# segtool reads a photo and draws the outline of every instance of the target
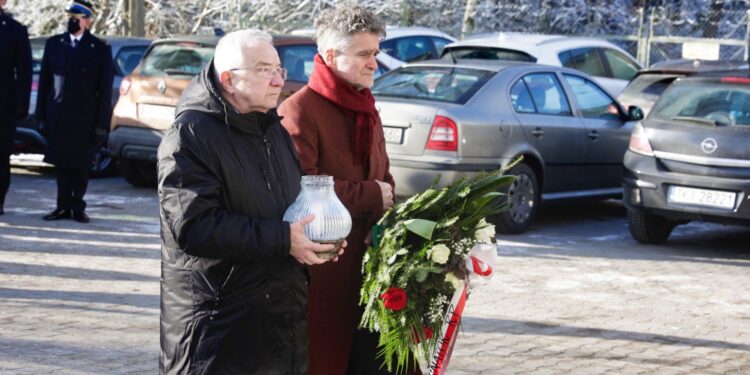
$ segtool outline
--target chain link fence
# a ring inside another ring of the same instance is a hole
[[[684,53],[724,60],[747,59],[750,36],[750,0],[452,0],[358,0],[357,3],[372,9],[391,25],[433,27],[457,37],[484,32],[516,32],[600,37],[610,40],[632,54],[645,66],[661,61],[683,57]],[[128,6],[138,1],[144,1],[146,36],[154,38],[197,33],[204,29],[222,28],[228,31],[241,28],[254,27],[277,33],[287,33],[296,29],[312,27],[314,19],[325,9],[345,0],[91,0],[97,9],[97,19],[92,31],[102,35],[127,35],[129,31]],[[31,35],[43,35],[64,31],[63,3],[59,0],[9,0],[7,6],[23,24],[29,25]]]
[[[514,1],[491,0],[478,2],[468,17],[472,33],[495,32],[515,32],[597,37],[607,39],[623,48],[634,56],[645,66],[661,61],[693,56],[718,60],[747,60],[750,35],[750,1],[713,0],[709,1],[652,1],[648,7],[635,7],[632,0],[571,1],[567,0],[548,0]]]
[[[678,8],[662,7],[656,7],[651,9],[648,15],[648,29],[643,37],[646,48],[643,56],[646,64],[665,60],[681,58],[688,48],[692,49],[697,56],[702,55],[709,59],[722,60],[747,60],[748,39],[750,41],[750,11],[747,6],[742,9],[732,9],[714,8],[709,12],[698,14],[690,13]]]

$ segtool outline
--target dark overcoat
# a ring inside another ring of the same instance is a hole
[[[46,43],[40,71],[36,112],[36,118],[43,123],[47,141],[44,161],[60,167],[79,169],[90,169],[93,152],[106,138],[111,118],[111,101],[114,70],[111,48],[108,44],[85,31],[76,48],[72,47],[69,32],[50,37]]]
[[[356,163],[352,145],[354,119],[328,100],[306,86],[281,104],[279,112],[284,118],[282,123],[292,136],[304,174],[321,174],[333,176],[335,192],[352,216],[352,230],[347,239],[348,245],[343,256],[337,261],[309,267],[311,278],[309,293],[308,315],[310,330],[310,375],[334,375],[345,374],[354,333],[361,314],[358,306],[359,292],[363,278],[361,272],[362,259],[366,248],[364,240],[371,227],[384,213],[381,190],[375,179],[394,185],[394,181],[389,170],[389,163],[382,126],[379,122],[374,132],[370,158],[366,164]]]
[[[282,220],[284,213],[299,193],[301,172],[290,137],[281,125],[275,111],[239,115],[221,97],[213,82],[212,63],[186,87],[178,105],[176,120],[161,142],[158,152],[159,195],[162,241],[161,320],[161,372],[169,374],[222,374],[306,375],[307,371],[307,276],[305,268],[290,255],[290,225]]]
[[[0,12],[0,157],[5,157],[11,153],[12,144],[16,126],[16,118],[28,113],[32,73],[31,51],[26,27],[22,25],[3,12]]]

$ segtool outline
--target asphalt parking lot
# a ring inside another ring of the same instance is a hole
[[[627,232],[624,208],[616,201],[543,207],[539,221],[524,235],[497,238],[499,259],[494,279],[472,293],[464,316],[462,332],[449,367],[452,374],[749,374],[750,366],[750,228],[694,223],[677,228],[665,246],[638,245]],[[55,207],[55,176],[45,169],[31,170],[15,168],[11,189],[6,202],[6,215],[0,217],[0,372],[12,374],[63,373],[67,374],[156,373],[159,348],[159,245],[158,202],[154,189],[135,189],[117,177],[92,180],[88,194],[90,225],[71,221],[43,222],[41,216]]]

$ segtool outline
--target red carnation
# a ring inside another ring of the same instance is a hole
[[[406,305],[407,298],[404,290],[400,288],[395,288],[391,287],[379,297],[384,300],[384,306],[389,309],[396,311],[402,310]]]

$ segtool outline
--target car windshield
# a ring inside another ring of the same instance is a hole
[[[719,126],[723,125],[750,126],[750,84],[740,84],[697,82],[684,82],[670,87],[662,96],[656,104],[649,117],[669,121],[678,121],[682,123],[689,124]]]
[[[407,67],[394,70],[376,80],[372,90],[373,95],[380,96],[421,99],[463,104],[495,74],[491,71],[466,68],[444,67]]]
[[[213,46],[206,46],[194,43],[176,43],[172,44],[161,44],[155,45],[144,59],[142,68],[140,74],[149,76],[195,75],[200,72],[213,56],[215,50]]]
[[[491,60],[519,61],[528,62],[534,62],[537,60],[528,54],[521,51],[500,48],[478,47],[456,47],[458,48],[447,49],[442,58],[444,60],[474,59]]]

